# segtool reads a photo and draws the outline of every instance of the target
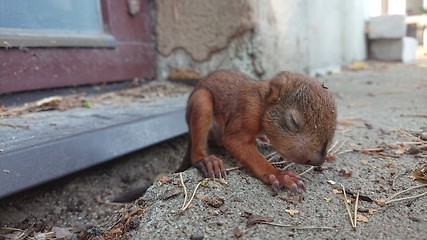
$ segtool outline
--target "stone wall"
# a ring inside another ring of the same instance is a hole
[[[360,60],[366,57],[364,30],[364,1],[356,0],[330,0],[326,2],[321,0],[267,0],[263,1],[251,0],[182,0],[178,1],[162,0],[155,0],[155,7],[156,22],[155,26],[158,56],[158,75],[159,79],[165,79],[173,69],[189,68],[203,75],[218,69],[233,69],[241,71],[257,79],[270,78],[278,72],[284,70],[290,70],[304,72],[311,75],[322,74],[338,69],[343,65],[355,60]]]

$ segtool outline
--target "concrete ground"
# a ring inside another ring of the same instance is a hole
[[[216,183],[203,183],[196,193],[195,198],[188,209],[180,211],[185,199],[178,175],[172,175],[168,181],[158,183],[138,202],[133,205],[143,209],[138,227],[127,234],[136,239],[203,239],[231,239],[235,238],[252,239],[425,239],[427,235],[427,194],[411,200],[399,201],[380,206],[382,201],[387,199],[397,192],[423,184],[410,178],[415,170],[427,164],[427,151],[415,151],[413,146],[426,146],[427,142],[418,138],[420,133],[427,131],[427,67],[425,63],[404,65],[395,63],[368,63],[357,71],[345,71],[339,74],[318,78],[334,93],[338,107],[339,124],[335,139],[341,147],[336,153],[337,160],[325,164],[322,169],[308,172],[303,177],[307,191],[302,202],[295,202],[285,188],[278,196],[272,196],[272,190],[245,170],[230,171],[227,186]],[[341,185],[354,195],[347,194],[350,209],[353,216],[356,199],[356,191],[360,193],[357,215],[357,226],[353,229],[348,216],[341,191]],[[190,196],[196,186],[202,179],[196,169],[182,174]],[[427,192],[427,187],[423,186],[398,196],[396,198],[418,195]],[[291,166],[290,169],[300,173],[309,168],[304,166]],[[266,221],[276,224],[292,225],[287,227],[263,224],[252,224]],[[228,160],[228,167],[237,166],[236,162]],[[226,153],[222,158],[230,158]]]
[[[149,182],[158,172],[173,172],[184,153],[186,145],[186,137],[177,138],[77,174],[51,184],[4,199],[0,201],[0,225],[21,229],[22,231],[0,229],[0,237],[18,235],[26,230],[30,235],[56,233],[67,228],[70,237],[85,239],[97,236],[108,238],[151,239],[288,239],[424,239],[427,234],[427,194],[417,198],[381,204],[396,193],[416,186],[420,187],[398,195],[393,199],[424,194],[427,190],[423,183],[410,178],[415,170],[427,164],[426,138],[427,126],[427,61],[410,64],[370,62],[353,65],[354,70],[345,69],[340,73],[318,78],[333,92],[338,108],[338,127],[335,138],[337,143],[332,150],[338,159],[326,163],[320,168],[309,171],[302,176],[308,189],[300,203],[285,188],[275,197],[271,188],[252,176],[246,169],[229,170],[227,184],[203,182],[196,192],[194,199],[185,211],[180,210],[184,202],[183,190],[178,173],[162,178],[141,198],[127,205],[110,204],[110,200],[119,193]],[[356,192],[360,194],[357,211],[357,226],[353,229],[348,216],[341,191],[341,185],[345,187],[352,215],[356,204]],[[196,186],[202,179],[198,172],[193,169],[182,174],[189,193],[187,203]],[[214,150],[226,160],[227,168],[239,165],[221,150]],[[306,171],[309,167],[293,165],[288,168],[298,173]],[[274,151],[268,146],[260,144],[260,148],[265,155]]]

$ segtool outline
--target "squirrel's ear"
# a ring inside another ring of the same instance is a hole
[[[287,81],[288,83],[287,77],[285,73],[283,73],[278,75],[271,80],[269,84],[269,91],[266,96],[267,97],[267,101],[271,103],[274,103],[280,100],[280,99],[284,94],[286,90],[287,86]]]

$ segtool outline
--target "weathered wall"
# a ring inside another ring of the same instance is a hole
[[[336,70],[341,66],[355,60],[360,60],[366,57],[364,33],[364,1],[356,0],[330,0],[326,2],[321,0],[270,0],[266,1],[248,0],[218,0],[214,1],[204,0],[190,0],[178,1],[156,0],[156,10],[157,19],[156,30],[158,49],[158,78],[166,78],[169,72],[176,68],[189,68],[204,75],[213,70],[228,68],[239,70],[255,78],[269,78],[278,72],[284,70],[289,70],[305,72],[311,75],[320,74]]]

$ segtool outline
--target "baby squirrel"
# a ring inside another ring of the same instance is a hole
[[[205,177],[217,178],[226,177],[223,161],[216,156],[207,154],[207,147],[208,143],[223,147],[245,166],[249,167],[258,178],[271,185],[277,190],[284,185],[296,194],[305,189],[298,175],[290,171],[281,171],[274,168],[257,150],[255,146],[255,140],[259,134],[265,134],[277,152],[285,158],[300,164],[321,165],[324,161],[328,146],[331,142],[336,128],[336,109],[332,96],[322,84],[300,73],[282,72],[269,81],[253,81],[246,76],[235,71],[221,70],[212,73],[199,81],[189,98],[187,108],[186,119],[189,126],[190,138],[187,150],[182,163],[177,172],[183,171],[192,166],[199,168]],[[150,185],[147,185],[122,194],[112,201],[119,202],[130,202],[142,195]]]
[[[281,72],[269,81],[255,81],[250,79],[244,74],[229,70],[220,70],[212,73],[200,80],[190,95],[186,111],[186,118],[189,128],[190,139],[185,157],[177,172],[185,170],[192,166],[198,168],[205,177],[216,178],[226,177],[226,172],[222,160],[213,155],[208,155],[207,150],[208,143],[224,147],[230,154],[253,172],[262,181],[273,186],[277,190],[282,186],[287,186],[293,193],[300,193],[305,190],[300,177],[292,171],[281,171],[273,167],[256,148],[255,141],[259,134],[265,134],[270,141],[274,149],[284,158],[299,164],[320,165],[324,162],[328,146],[331,142],[336,128],[336,107],[331,94],[323,84],[300,73],[286,72]]]

